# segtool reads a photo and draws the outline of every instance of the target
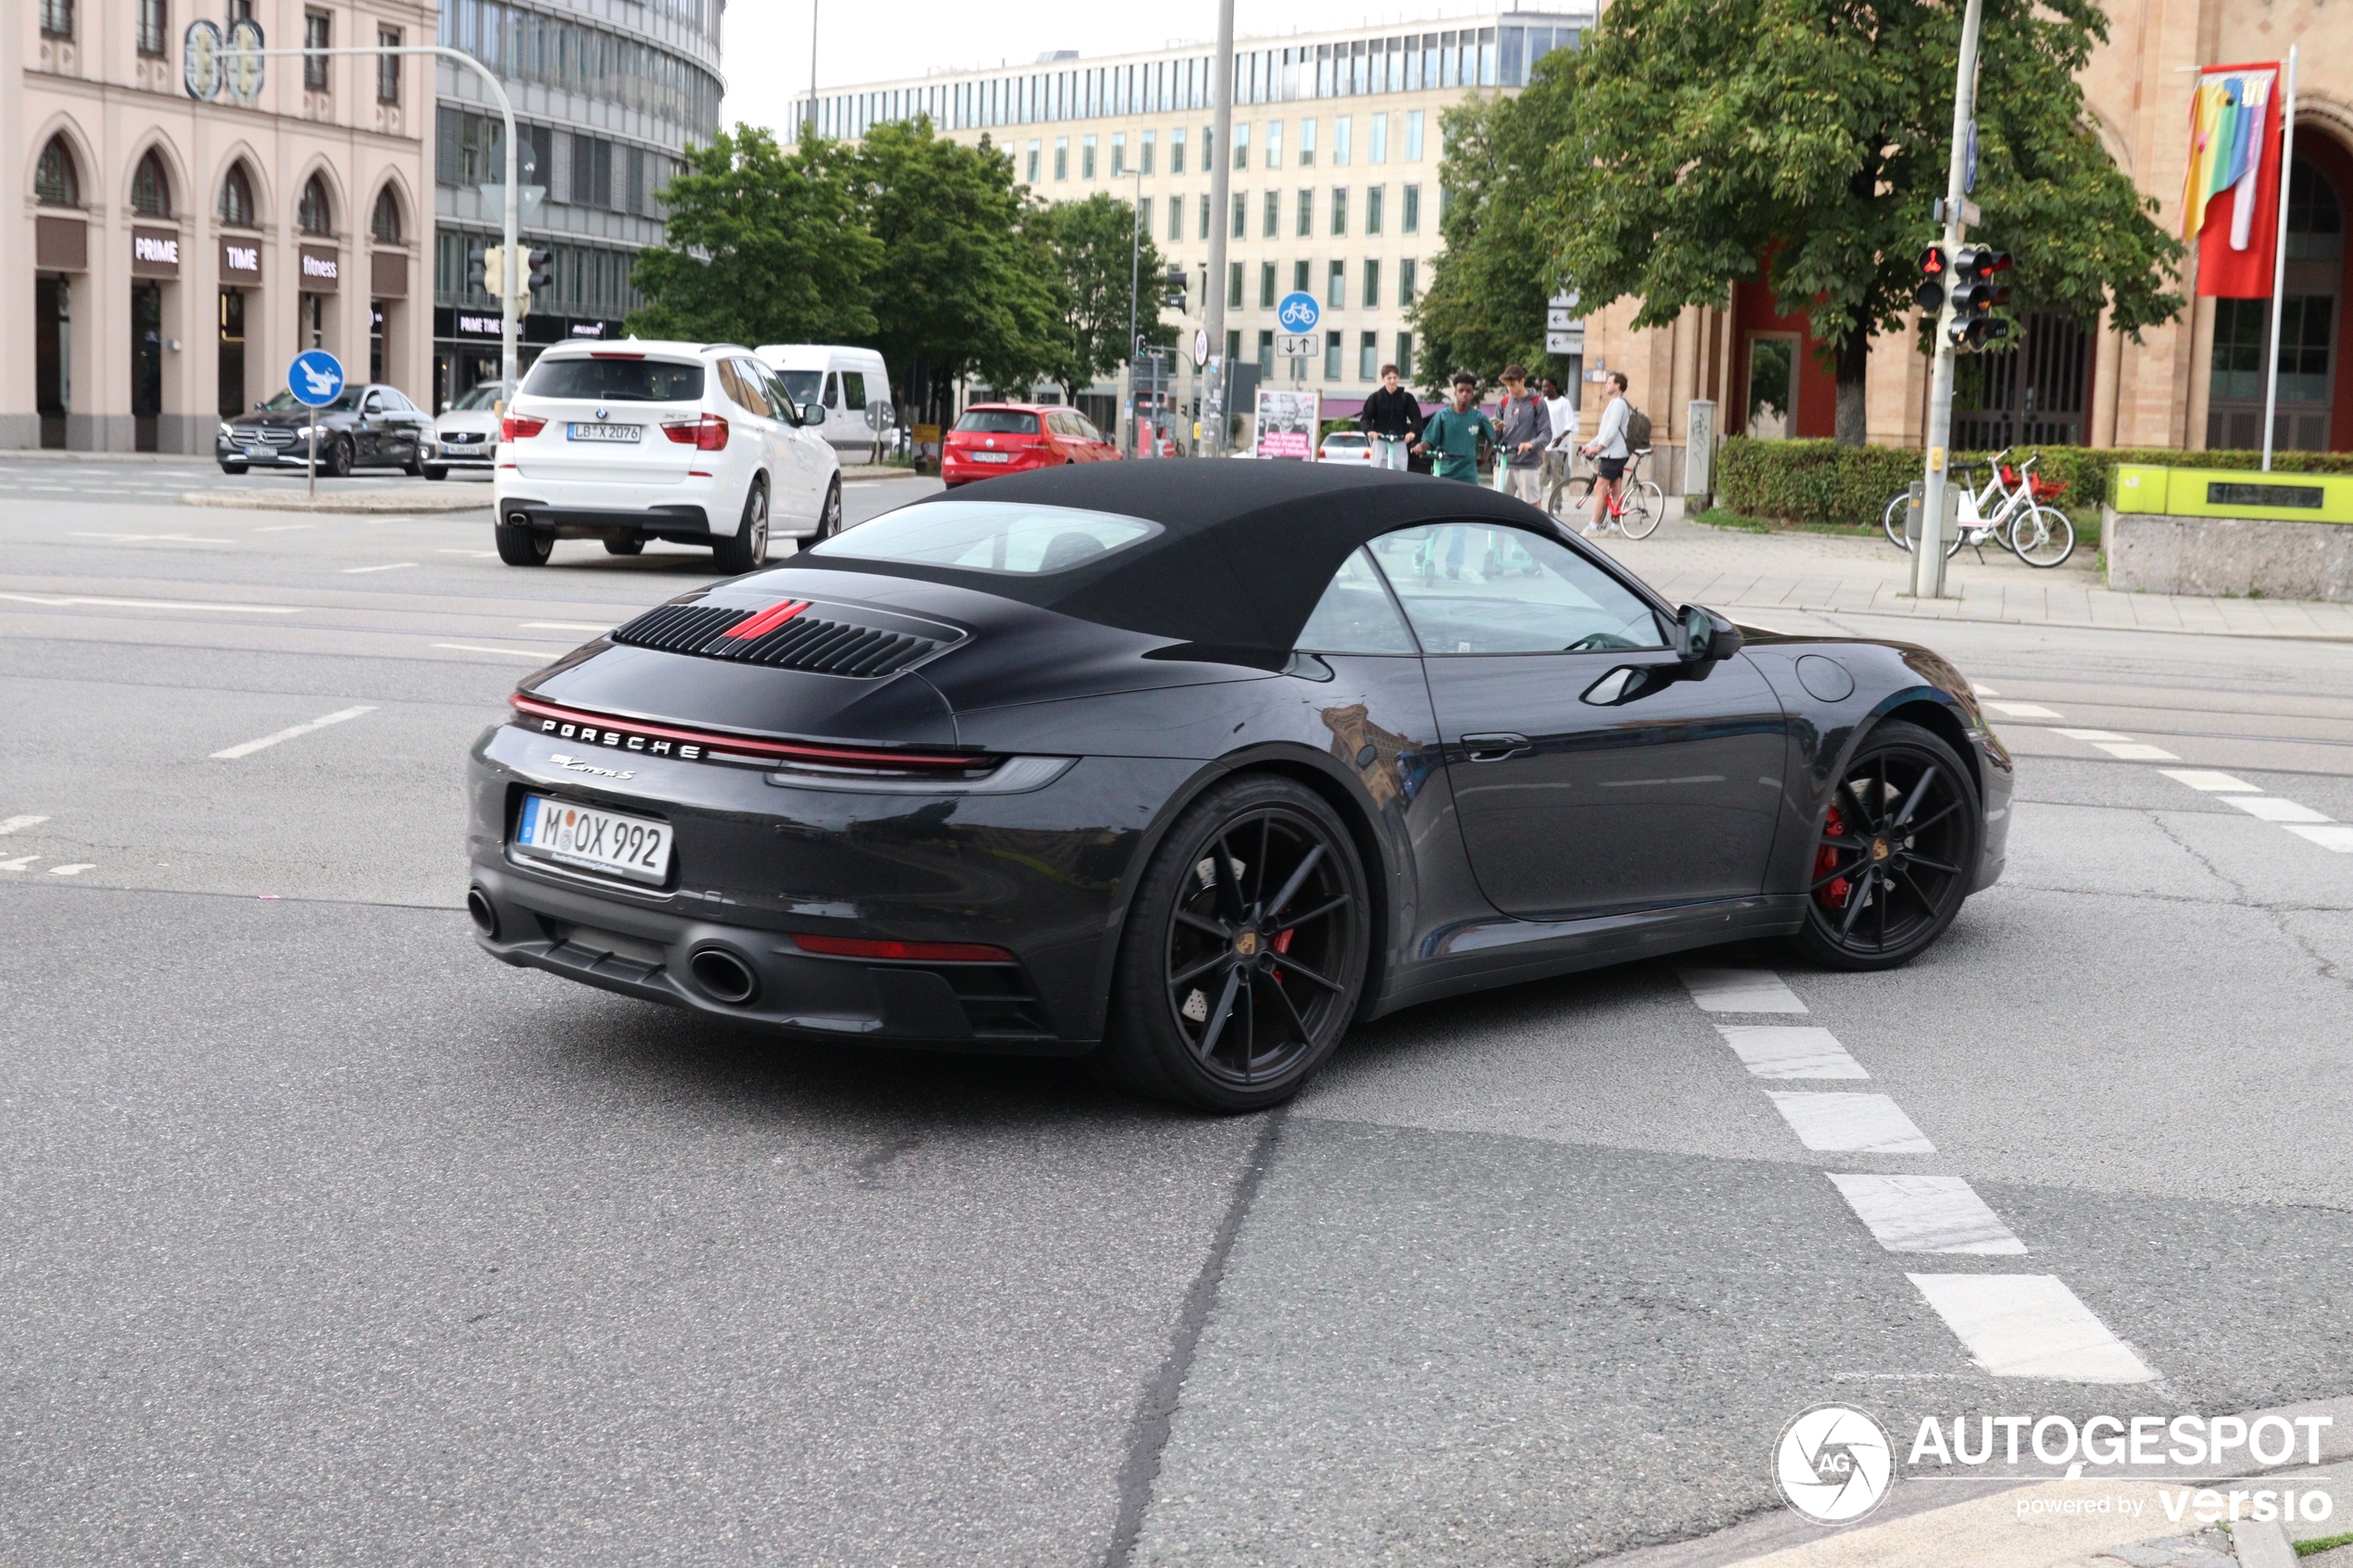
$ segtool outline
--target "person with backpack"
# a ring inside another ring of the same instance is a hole
[[[1541,505],[1543,455],[1552,439],[1553,430],[1546,404],[1528,388],[1526,369],[1515,362],[1504,369],[1501,376],[1504,394],[1497,423],[1500,427],[1499,489],[1531,505]]]
[[[1583,533],[1591,537],[1600,533],[1611,503],[1617,498],[1627,463],[1636,445],[1631,439],[1636,414],[1627,395],[1630,383],[1623,371],[1609,371],[1610,398],[1601,416],[1595,438],[1579,450],[1594,463],[1597,478]],[[1647,445],[1648,419],[1642,416],[1642,445]],[[1617,527],[1614,517],[1608,525]]]

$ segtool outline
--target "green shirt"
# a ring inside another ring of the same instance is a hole
[[[1434,470],[1438,477],[1478,483],[1477,459],[1478,440],[1483,437],[1491,444],[1501,445],[1500,433],[1485,413],[1475,408],[1466,413],[1457,413],[1450,405],[1432,416],[1425,426],[1421,440],[1438,453]]]

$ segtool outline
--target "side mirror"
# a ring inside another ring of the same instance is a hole
[[[825,418],[825,409],[822,402],[812,399],[802,407],[800,422],[806,426],[822,425]]]
[[[1680,611],[1677,640],[1679,656],[1686,664],[1713,663],[1728,659],[1743,646],[1741,633],[1729,621],[1700,606],[1687,605]]]

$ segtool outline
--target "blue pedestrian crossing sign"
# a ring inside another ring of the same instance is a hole
[[[323,407],[333,402],[345,386],[345,374],[339,361],[331,354],[320,348],[302,352],[292,361],[289,370],[289,390],[296,400],[308,407]]]
[[[1284,332],[1294,334],[1305,333],[1315,330],[1320,321],[1320,307],[1313,295],[1303,291],[1294,291],[1284,295],[1277,305],[1277,320]]]

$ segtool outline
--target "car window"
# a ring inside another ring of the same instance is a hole
[[[451,411],[471,411],[493,409],[501,396],[501,383],[485,382],[478,384],[465,393],[453,403]]]
[[[789,398],[797,408],[820,399],[823,377],[821,372],[811,370],[784,370],[780,374]]]
[[[367,396],[362,408],[363,414],[372,415],[384,412],[385,408],[384,400],[380,393],[371,393]]]
[[[1081,438],[1091,443],[1101,444],[1105,441],[1099,429],[1083,416],[1073,415],[1072,418]]]
[[[1341,654],[1410,654],[1417,651],[1416,644],[1369,556],[1361,548],[1352,553],[1334,577],[1301,634],[1296,646],[1300,651]]]
[[[778,409],[777,416],[780,420],[796,424],[799,423],[799,404],[793,400],[790,390],[783,379],[775,372],[763,370],[762,383],[771,402]]]
[[[868,404],[863,373],[846,371],[842,373],[846,404],[851,409],[862,410]]]
[[[387,387],[381,390],[385,408],[392,412],[404,412],[414,411],[414,406],[396,389]]]
[[[310,409],[294,397],[290,390],[283,389],[269,399],[263,407],[265,411],[276,413],[290,412],[307,412]],[[323,407],[322,412],[347,412],[359,408],[362,391],[361,387],[346,385],[333,401]]]
[[[1659,648],[1667,646],[1655,615],[1638,596],[1561,543],[1524,530],[1495,524],[1464,522],[1425,525],[1383,535],[1371,546],[1373,555],[1402,602],[1424,652],[1435,655],[1544,652],[1572,649]]]
[[[827,408],[836,409],[840,408],[840,390],[838,375],[829,372],[825,378],[824,402]]]
[[[1031,412],[1007,409],[975,408],[967,410],[957,421],[953,428],[956,432],[971,433],[1032,435],[1038,433],[1038,416]]]
[[[1141,519],[1073,508],[998,502],[946,500],[909,506],[884,515],[812,548],[828,556],[934,565],[984,571],[1042,574],[1082,565],[1161,533],[1160,525]]]
[[[751,361],[731,360],[723,362],[734,371],[736,386],[731,393],[741,406],[754,414],[769,418],[780,418],[781,414],[770,402],[767,395],[765,377]]]
[[[542,358],[533,368],[521,391],[536,396],[648,402],[683,402],[701,399],[705,388],[704,370],[701,364],[651,359],[633,355],[628,357]]]

